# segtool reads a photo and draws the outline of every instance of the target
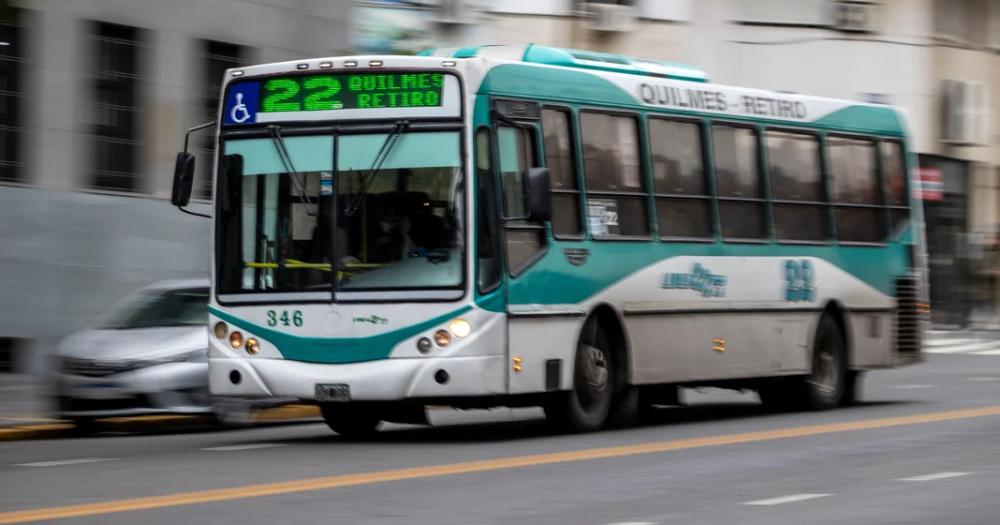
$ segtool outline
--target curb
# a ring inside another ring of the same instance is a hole
[[[168,415],[117,417],[100,419],[102,431],[135,431],[145,429],[180,426],[209,421],[205,416]],[[0,442],[7,441],[49,439],[71,437],[76,429],[72,423],[57,422],[53,423],[0,427]],[[311,405],[288,405],[259,410],[253,424],[274,424],[319,418],[321,415],[318,407]]]

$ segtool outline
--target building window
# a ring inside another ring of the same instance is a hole
[[[639,159],[638,125],[634,117],[586,111],[580,115],[587,194],[588,222],[591,234],[597,237],[630,236],[646,236],[649,232],[646,195]]]
[[[22,111],[24,94],[21,81],[24,68],[24,51],[22,45],[22,32],[19,22],[20,10],[8,10],[7,19],[0,19],[0,40],[8,44],[0,47],[0,181],[21,181],[25,177],[22,152],[23,142]]]
[[[650,118],[649,123],[649,136],[658,227],[661,237],[708,237],[712,235],[710,208],[710,197],[703,164],[701,127],[699,123]]]
[[[106,23],[96,23],[91,34],[94,60],[94,95],[91,110],[91,127],[94,161],[91,182],[93,188],[129,192],[141,191],[137,179],[137,160],[139,150],[137,109],[141,31],[137,28]]]
[[[819,241],[827,238],[825,193],[822,188],[818,139],[815,135],[768,130],[766,134],[767,155],[773,206],[775,237],[781,240]]]
[[[880,215],[880,197],[878,179],[876,171],[876,153],[875,144],[873,140],[836,137],[830,137],[827,142],[836,218],[837,238],[842,241],[855,242],[878,242],[883,239]]]
[[[765,202],[758,167],[757,133],[751,128],[722,125],[712,125],[713,150],[719,207],[722,235],[728,239],[760,239],[765,237]]]
[[[542,111],[542,121],[544,133],[544,142],[546,165],[550,172],[553,210],[552,227],[554,235],[579,236],[581,232],[579,199],[580,195],[576,173],[572,146],[573,142],[570,124],[570,115],[568,111],[547,108]]]
[[[221,86],[226,70],[244,65],[246,58],[246,48],[238,45],[209,40],[200,40],[199,76],[202,80],[203,101],[201,119],[198,123],[213,121],[217,119],[221,95]],[[215,139],[212,133],[200,133],[195,152],[196,157],[195,196],[206,200],[211,198],[213,184],[212,175],[214,166],[213,159],[215,147]]]
[[[879,148],[883,178],[886,188],[886,199],[889,207],[890,233],[895,234],[909,221],[909,205],[907,179],[907,175],[902,143],[893,141],[882,141]]]

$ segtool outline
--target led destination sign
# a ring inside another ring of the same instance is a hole
[[[441,107],[443,103],[443,93],[446,82],[445,74],[432,72],[420,73],[395,73],[334,74],[278,77],[234,83],[227,92],[224,119],[226,124],[241,124],[272,119],[263,117],[269,114],[347,110],[372,110],[381,109],[430,108]]]

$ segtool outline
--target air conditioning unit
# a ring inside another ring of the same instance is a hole
[[[475,23],[478,12],[478,6],[471,0],[437,0],[436,5],[432,6],[434,13],[432,17],[434,22],[444,25],[466,25]]]
[[[987,136],[988,111],[987,96],[985,86],[980,83],[955,80],[944,80],[943,85],[943,132],[942,141],[953,145],[968,145],[985,144]]]
[[[858,0],[833,0],[831,8],[831,27],[839,31],[857,33],[869,33],[876,32],[881,24],[881,6],[878,2]]]
[[[592,31],[608,33],[617,33],[630,31],[634,26],[636,18],[636,8],[631,5],[623,5],[589,2],[584,5],[587,13],[587,19],[586,27]]]

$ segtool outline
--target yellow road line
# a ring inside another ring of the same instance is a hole
[[[814,425],[628,445],[493,459],[287,481],[110,501],[0,513],[0,524],[7,524],[116,513],[249,498],[396,481],[589,460],[725,445],[730,445],[826,434],[992,416],[1000,416],[1000,406],[978,408],[884,418]]]

